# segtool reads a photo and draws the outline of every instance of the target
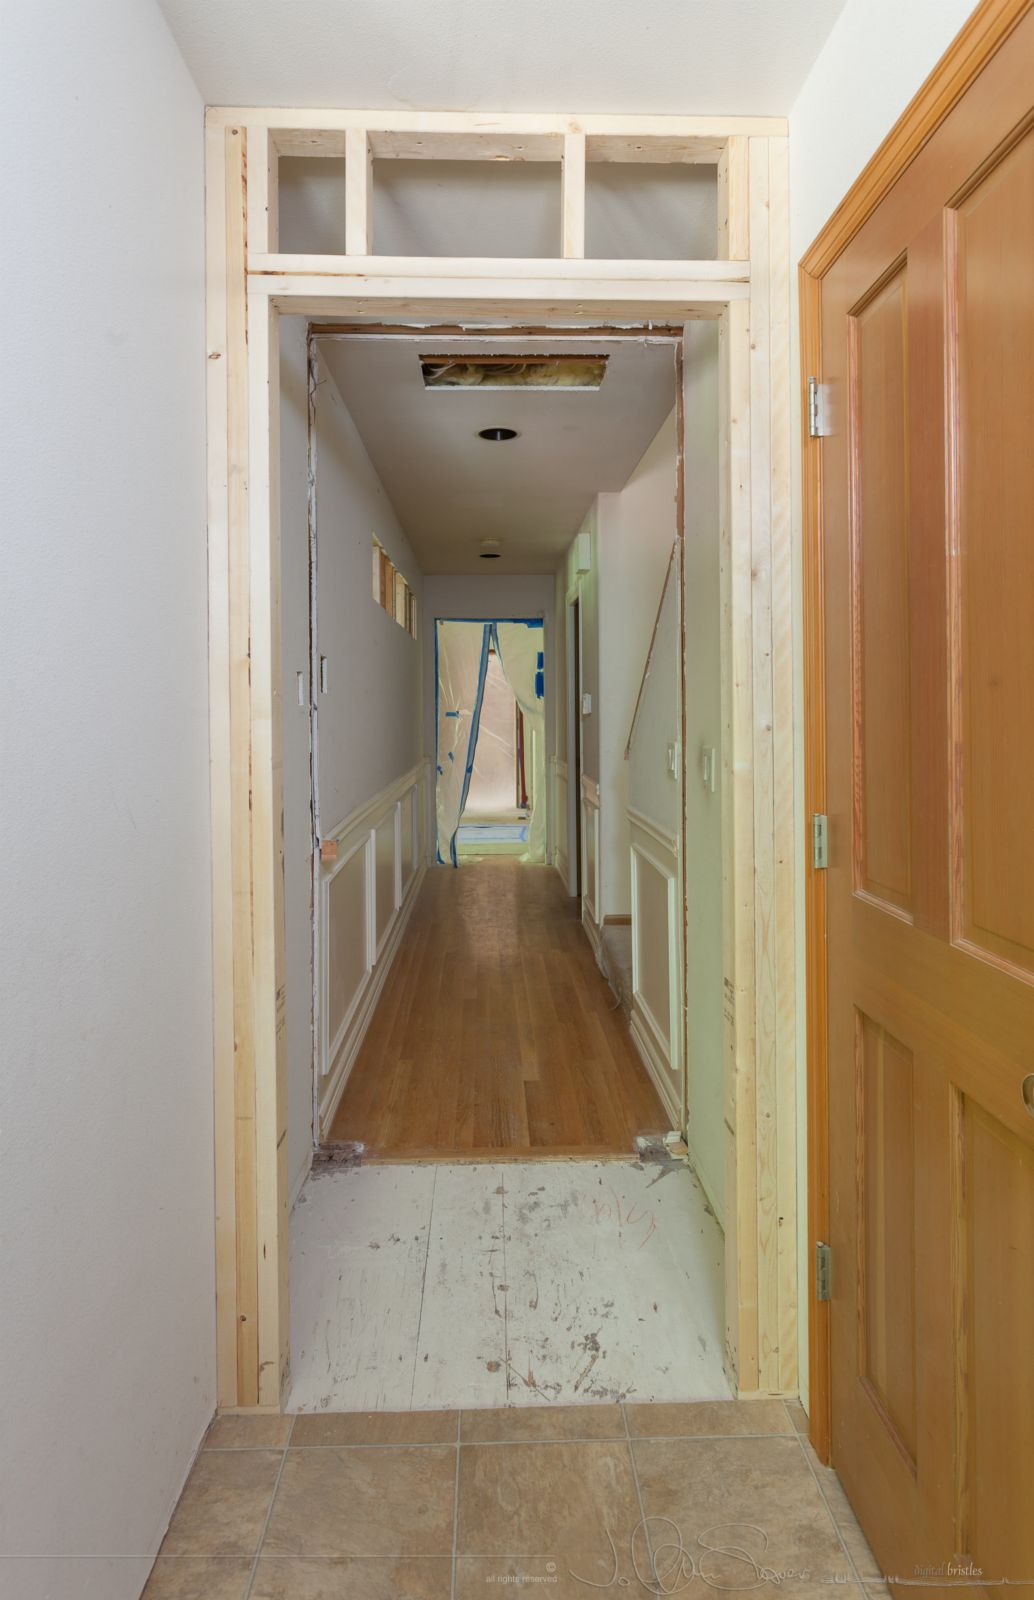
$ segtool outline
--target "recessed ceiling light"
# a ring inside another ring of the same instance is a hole
[[[478,431],[478,437],[486,441],[499,442],[509,441],[518,437],[518,430],[506,427],[490,427]]]

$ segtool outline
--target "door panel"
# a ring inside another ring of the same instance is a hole
[[[832,1458],[886,1574],[935,1595],[993,1594],[1004,1578],[1034,1597],[1034,1518],[1028,1509],[1034,1445],[1034,1128],[1021,1086],[1034,1067],[1034,265],[1034,13],[1029,13],[822,281],[823,377],[832,390],[833,434],[822,442],[827,788],[831,845],[827,892]]]
[[[859,1348],[860,1373],[907,1461],[914,1467],[916,1429],[914,1203],[915,1181],[914,1119],[914,1060],[912,1051],[861,1011],[858,1015],[858,1132],[861,1151],[858,1206]]]
[[[1034,549],[1030,517],[1034,496],[1034,196],[1034,132],[1030,132],[983,177],[954,214],[957,341],[950,352],[957,374],[959,427],[959,550],[957,579],[960,638],[956,683],[963,782],[961,801],[961,935],[987,953],[1034,973],[1034,853],[1024,847],[1031,821],[1031,782],[1034,770],[1029,739],[1020,731],[1034,727]]]
[[[856,886],[905,910],[911,905],[909,535],[908,496],[907,271],[903,264],[850,321],[850,379],[852,571],[852,623],[855,641],[854,657],[856,808]]]
[[[1031,1464],[1034,1460],[1034,1392],[1030,1356],[1034,1340],[1034,1152],[968,1097],[959,1097],[958,1253],[961,1277],[959,1343],[961,1409],[958,1496],[959,1547],[986,1573],[1009,1572],[1021,1561],[1025,1572],[1034,1572],[1034,1522],[1030,1501]]]

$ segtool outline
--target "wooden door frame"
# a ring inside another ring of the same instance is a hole
[[[823,279],[914,158],[934,134],[993,55],[1034,4],[1034,0],[981,0],[799,263],[801,417],[807,419],[808,378],[821,379],[823,367],[821,296]],[[829,1238],[826,886],[823,871],[812,868],[810,846],[806,850],[806,961],[808,1240],[809,1262],[814,1263],[816,1244]],[[809,835],[812,814],[826,812],[822,487],[822,440],[809,437],[806,424],[802,429],[802,505],[805,732],[805,816]],[[810,1438],[821,1460],[829,1461],[831,1445],[831,1357],[829,1303],[816,1300],[812,1275],[808,1310]]]
[[[726,1276],[727,1361],[740,1393],[794,1394],[797,1386],[793,746],[790,495],[788,178],[786,124],[778,119],[652,118],[216,108],[207,113],[209,595],[213,924],[218,1401],[222,1410],[280,1410],[289,1378],[287,1117],[284,1024],[283,830],[279,637],[279,315],[361,322],[570,329],[680,326],[701,316],[719,322],[721,599],[723,622],[723,814],[730,854],[723,882],[725,966]],[[559,159],[563,175],[563,227],[556,259],[382,258],[373,253],[370,218],[371,159],[433,153],[450,159]],[[692,262],[584,260],[586,154],[592,160],[696,160],[718,168],[718,259]],[[281,155],[346,153],[345,255],[286,255],[277,251],[277,166]]]

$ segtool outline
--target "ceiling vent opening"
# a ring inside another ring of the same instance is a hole
[[[481,542],[479,553],[480,559],[499,559],[501,555],[501,549],[498,541],[490,540],[485,540]]]
[[[595,391],[601,388],[607,368],[608,355],[500,355],[466,357],[423,355],[419,357],[424,386],[428,389],[457,390],[544,390],[556,392]]]
[[[509,427],[499,426],[494,426],[479,430],[477,435],[480,439],[492,442],[506,442],[519,437],[518,431]]]

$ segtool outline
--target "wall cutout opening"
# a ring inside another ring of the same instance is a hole
[[[407,581],[388,556],[377,538],[372,535],[372,568],[373,598],[388,614],[415,639],[417,635],[417,605],[415,596]]]
[[[419,357],[424,388],[439,390],[546,390],[557,392],[583,390],[598,391],[603,383],[608,359],[607,355],[483,355],[462,359],[454,355],[423,355]]]

